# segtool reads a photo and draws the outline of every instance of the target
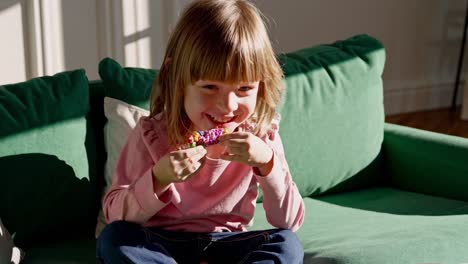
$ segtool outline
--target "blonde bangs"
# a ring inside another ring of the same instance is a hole
[[[193,59],[189,63],[191,83],[201,80],[210,80],[230,83],[251,82],[269,79],[267,65],[272,65],[265,59],[269,57],[262,54],[266,51],[260,48],[251,49],[254,47],[243,46],[236,43],[226,43],[226,41],[210,41],[210,47],[205,50],[193,50]],[[246,41],[242,39],[238,41],[241,43]]]

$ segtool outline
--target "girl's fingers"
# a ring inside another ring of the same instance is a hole
[[[226,148],[226,149],[229,153],[234,154],[240,154],[245,153],[248,151],[249,147],[249,145],[244,143],[234,142],[228,141],[222,144],[227,147]]]
[[[246,132],[232,132],[234,133],[230,133],[222,135],[218,138],[220,142],[232,139],[244,139],[248,138],[250,133]]]
[[[244,153],[245,151],[245,147],[241,146],[230,146],[224,151],[226,152],[233,155],[240,155]]]
[[[181,167],[187,167],[188,165],[200,160],[201,159],[206,155],[206,150],[202,147],[204,149],[198,152],[190,152],[188,153],[193,153],[195,154],[185,157],[184,158],[185,154],[182,156],[178,156],[178,158],[177,159],[174,155],[171,159],[171,160],[174,165],[174,167],[180,166]]]
[[[202,160],[205,155],[206,150],[205,152],[197,153],[194,155],[190,157],[188,157],[183,160],[181,160],[173,161],[174,167],[174,172],[177,182],[181,182],[186,180],[188,176],[195,173],[198,169],[200,169],[203,163],[203,160]]]
[[[227,140],[221,143],[223,145],[232,152],[234,152],[238,153],[247,150],[249,146],[245,141],[244,139],[229,139],[231,140]]]
[[[235,145],[236,144],[245,144],[246,142],[246,140],[244,139],[227,139],[223,141],[223,144]]]
[[[193,155],[188,157],[186,160],[189,160],[192,161],[188,163],[193,163],[198,161],[203,158],[206,154],[206,150],[204,148],[202,152],[198,152]]]
[[[177,160],[182,160],[200,153],[204,155],[206,152],[205,148],[203,146],[199,145],[194,148],[190,148],[181,150],[174,151],[170,154]]]
[[[178,174],[178,178],[180,182],[185,181],[192,177],[199,168],[201,168],[202,164],[200,161],[197,161],[184,168],[182,168]]]

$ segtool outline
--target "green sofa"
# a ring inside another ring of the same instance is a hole
[[[444,135],[385,123],[384,119],[382,74],[385,61],[385,50],[381,43],[368,35],[360,35],[327,45],[321,45],[278,56],[285,73],[286,92],[280,110],[282,117],[280,130],[291,172],[307,206],[304,226],[297,232],[305,249],[305,263],[335,264],[354,263],[384,264],[423,263],[468,263],[468,139]],[[147,109],[150,88],[157,71],[151,69],[123,68],[116,62],[108,58],[101,61],[99,68],[101,80],[89,82],[84,71],[80,69],[34,79],[21,83],[0,86],[0,178],[2,186],[0,194],[0,219],[13,236],[15,244],[27,253],[23,263],[96,263],[94,231],[104,183],[104,167],[107,157],[103,130],[106,120],[103,110],[104,97],[111,97]],[[269,228],[262,206],[258,204],[252,229]]]

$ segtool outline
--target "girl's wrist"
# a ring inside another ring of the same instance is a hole
[[[273,168],[274,160],[274,153],[271,149],[271,153],[270,160],[266,163],[262,165],[255,167],[254,168],[254,172],[258,175],[263,177],[269,175]]]
[[[155,193],[161,192],[163,190],[167,189],[171,182],[165,182],[162,180],[157,176],[158,172],[156,170],[156,166],[154,166],[152,170],[153,182],[153,189]]]
[[[153,191],[156,195],[160,196],[159,195],[164,192],[168,189],[170,184],[167,184],[167,185],[159,183],[157,180],[155,180],[153,186]]]

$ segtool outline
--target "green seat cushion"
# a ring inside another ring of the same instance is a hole
[[[88,239],[69,241],[62,241],[59,243],[54,243],[37,246],[29,249],[26,253],[25,258],[22,264],[82,264],[99,263],[96,258],[96,240],[92,238]]]
[[[383,139],[384,112],[383,101],[382,73],[385,61],[385,52],[381,43],[368,35],[359,35],[354,37],[328,45],[321,45],[278,56],[285,73],[286,94],[280,108],[281,116],[280,133],[293,177],[303,196],[317,195],[329,190],[357,175],[360,171],[369,166],[379,153]],[[371,170],[365,177],[360,176],[361,180],[349,188],[366,186],[369,180],[374,180],[375,171]]]
[[[141,68],[123,67],[116,61],[110,58],[104,58],[99,65],[99,74],[103,82],[105,89],[105,96],[121,100],[127,103],[141,107],[145,109],[149,109],[149,99],[154,79],[156,78],[157,70]]]
[[[403,191],[397,189],[382,187],[376,187],[359,191],[323,196],[318,199],[310,198],[305,198],[306,216],[304,224],[297,233],[305,249],[305,263],[362,264],[427,263],[463,263],[467,261],[468,235],[468,203],[460,201],[441,198]],[[257,205],[253,229],[260,229],[271,228],[267,222],[262,207]]]
[[[88,122],[86,116],[89,110],[89,96],[88,81],[83,69],[33,79],[22,83],[0,86],[0,119],[2,123],[0,130],[0,176],[3,188],[0,194],[0,215],[5,225],[11,233],[15,233],[15,242],[18,246],[26,248],[35,242],[89,234],[95,220],[96,197],[93,136],[87,129]]]

